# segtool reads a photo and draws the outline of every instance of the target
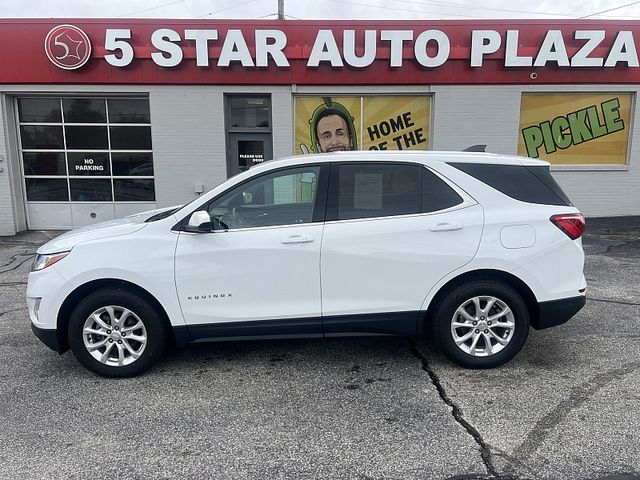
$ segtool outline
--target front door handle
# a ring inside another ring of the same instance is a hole
[[[438,223],[437,225],[430,227],[430,231],[434,232],[449,231],[454,231],[463,229],[463,225],[458,224],[442,223]]]
[[[291,236],[283,238],[281,241],[282,244],[289,244],[308,243],[313,242],[313,238],[309,236],[305,235],[291,235]]]

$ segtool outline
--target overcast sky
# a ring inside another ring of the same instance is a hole
[[[301,1],[285,0],[285,12],[287,18],[306,19],[419,19],[504,18],[534,19],[545,18],[565,19],[578,18],[613,9],[591,18],[596,19],[640,19],[640,1],[619,0],[544,0],[533,2],[526,0],[321,0]],[[0,0],[0,16],[6,18],[31,17],[55,17],[78,18],[98,17],[107,18],[238,18],[243,19],[276,18],[278,0],[44,0]]]

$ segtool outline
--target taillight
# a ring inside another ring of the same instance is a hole
[[[551,216],[549,220],[573,240],[579,238],[583,233],[585,229],[585,220],[582,214],[577,213],[573,214],[560,214]]]

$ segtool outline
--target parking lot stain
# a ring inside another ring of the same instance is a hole
[[[285,360],[290,356],[288,355],[290,354],[285,353],[281,354],[271,355],[269,361],[273,363],[286,361]]]

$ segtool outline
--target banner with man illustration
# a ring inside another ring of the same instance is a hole
[[[358,150],[428,150],[430,145],[430,133],[431,99],[427,96],[327,96],[323,97],[295,97],[295,154]]]
[[[632,94],[612,93],[546,93],[544,94],[523,94],[521,100],[520,121],[518,151],[520,155],[542,159],[554,164],[613,164],[622,165],[627,163],[628,146],[632,100]]]

